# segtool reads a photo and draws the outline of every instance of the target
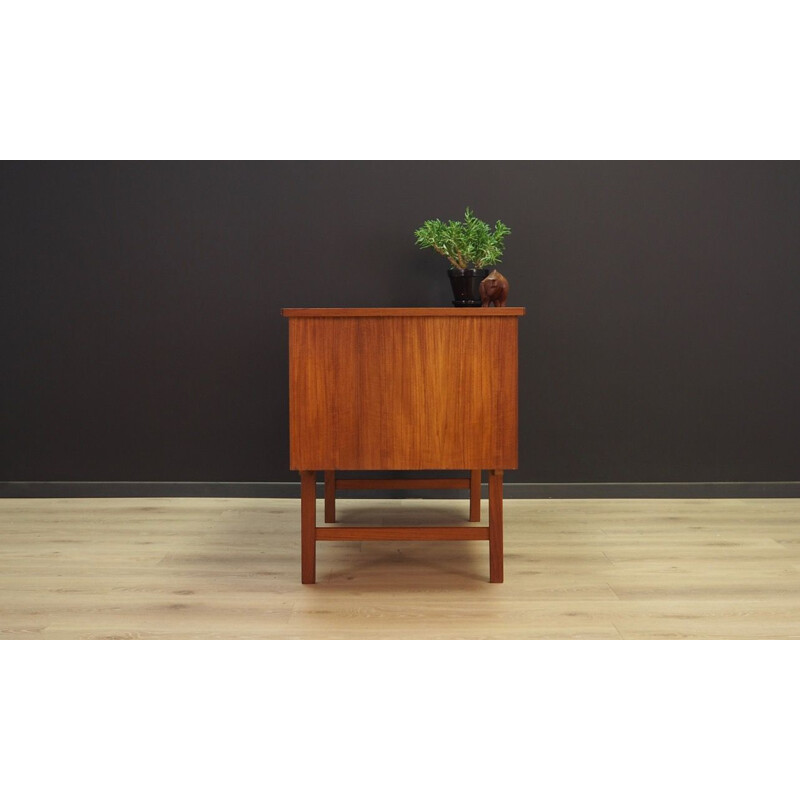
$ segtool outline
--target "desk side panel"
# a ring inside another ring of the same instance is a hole
[[[297,318],[290,320],[290,432],[292,469],[512,469],[517,467],[517,319],[513,317],[477,317]]]

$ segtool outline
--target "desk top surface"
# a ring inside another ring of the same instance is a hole
[[[483,316],[521,316],[525,314],[525,308],[521,307],[417,307],[413,308],[282,308],[282,315],[286,317],[414,317],[437,316],[447,317],[458,316],[468,317]]]

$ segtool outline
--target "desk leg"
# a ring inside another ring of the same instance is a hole
[[[316,473],[312,471],[301,471],[301,562],[302,584],[315,584],[316,560]]]
[[[489,549],[490,571],[490,583],[503,583],[503,489],[502,485],[503,477],[503,470],[490,470],[489,475]]]
[[[324,505],[324,518],[326,523],[333,523],[336,521],[335,516],[335,471],[331,470],[325,470],[324,475],[325,496]]]
[[[474,522],[480,521],[481,483],[481,470],[470,470],[470,508],[469,521]]]

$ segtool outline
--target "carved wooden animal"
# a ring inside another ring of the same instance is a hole
[[[507,279],[495,269],[480,283],[479,288],[482,306],[486,307],[492,304],[497,307],[502,307],[506,305],[509,285]]]

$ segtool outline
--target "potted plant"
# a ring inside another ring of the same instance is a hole
[[[422,248],[431,248],[447,258],[452,263],[448,271],[454,295],[453,304],[457,306],[481,306],[479,289],[480,283],[489,273],[488,267],[499,263],[503,254],[505,237],[512,232],[510,228],[498,220],[493,231],[489,225],[476,217],[468,207],[463,221],[450,220],[446,223],[438,219],[428,220],[415,232],[416,243]]]

